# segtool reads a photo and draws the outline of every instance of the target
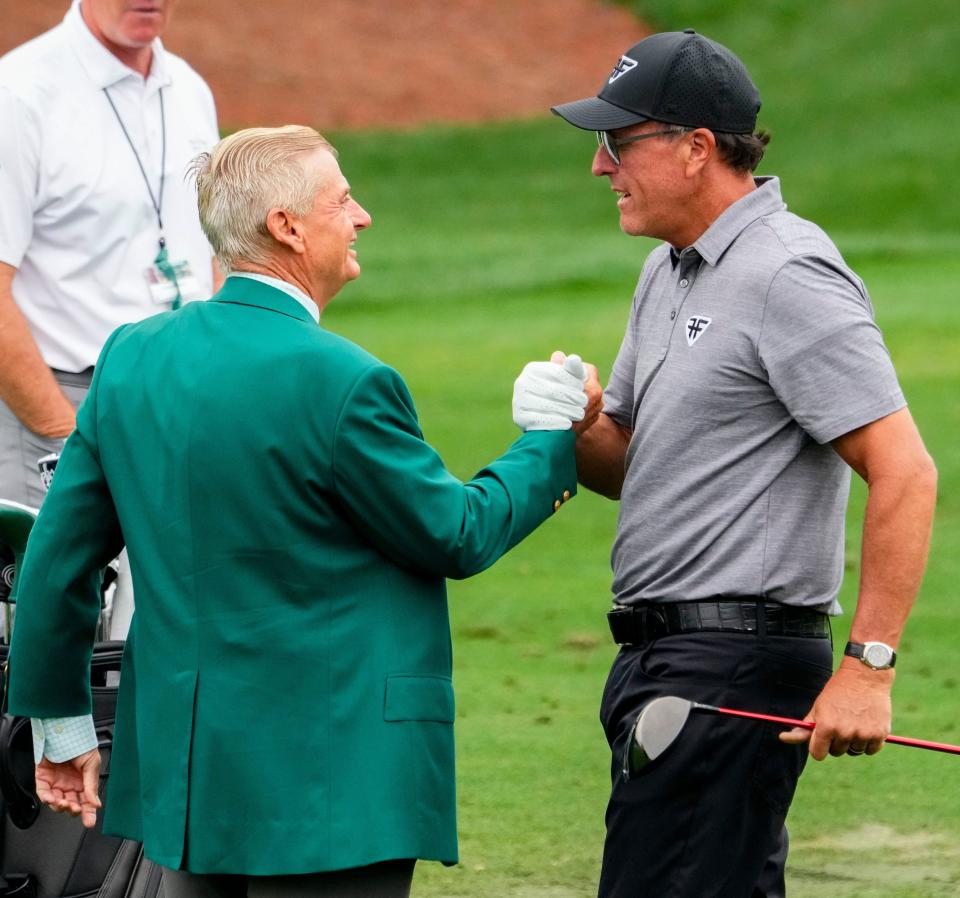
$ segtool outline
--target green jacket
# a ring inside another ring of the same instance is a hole
[[[11,657],[10,709],[34,718],[80,715],[90,711],[88,668],[98,611],[98,569],[127,543],[138,605],[125,651],[104,830],[144,842],[147,856],[164,866],[206,873],[290,874],[338,869],[403,857],[457,861],[451,654],[445,580],[481,572],[552,514],[564,490],[576,490],[572,432],[530,432],[465,485],[451,475],[422,437],[410,395],[398,374],[349,341],[323,330],[289,295],[248,279],[231,279],[215,298],[121,328],[109,339],[31,537],[19,582],[20,601]]]

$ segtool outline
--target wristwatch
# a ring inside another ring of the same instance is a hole
[[[882,642],[869,642],[861,643],[847,642],[844,652],[844,655],[856,658],[869,667],[875,670],[883,670],[893,668],[896,662],[897,653],[892,647]]]

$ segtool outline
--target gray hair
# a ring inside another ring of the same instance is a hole
[[[771,138],[770,133],[762,129],[749,134],[737,134],[725,132],[712,131],[716,140],[719,159],[736,172],[745,173],[754,171],[764,156],[765,149]],[[693,126],[665,124],[663,128],[668,138],[668,140],[697,129]]]
[[[749,134],[733,134],[721,132],[715,132],[720,159],[735,171],[742,173],[754,172],[764,155],[766,146],[770,142],[771,136],[766,130],[759,130]]]
[[[304,216],[311,209],[319,184],[305,173],[300,156],[323,148],[336,157],[335,148],[315,129],[305,126],[289,125],[275,128],[252,128],[238,131],[222,140],[208,153],[201,154],[191,162],[186,175],[196,182],[201,227],[214,250],[221,268],[226,273],[234,269],[238,262],[247,261],[263,265],[269,262],[274,250],[274,242],[266,226],[267,213],[273,208],[282,208],[297,216]]]

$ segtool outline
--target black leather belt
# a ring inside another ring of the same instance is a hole
[[[620,645],[634,645],[646,643],[663,636],[682,633],[706,631],[750,633],[760,635],[818,638],[830,639],[831,634],[828,615],[814,610],[761,600],[717,600],[669,603],[649,603],[627,606],[615,606],[608,614],[608,621],[614,641]]]
[[[72,386],[89,387],[92,381],[92,376],[95,369],[91,366],[79,372],[70,372],[54,368],[50,369],[59,384]]]

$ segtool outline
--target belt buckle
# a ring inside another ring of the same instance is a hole
[[[640,614],[640,626],[645,642],[649,642],[668,634],[666,618],[660,609],[651,604],[645,604],[637,607]]]
[[[633,624],[634,620],[634,609],[628,606],[616,605],[611,609],[607,613],[608,622],[612,632],[619,627],[619,621],[625,621],[629,624]],[[627,646],[635,644],[629,638],[625,641],[620,641],[614,633],[617,646]],[[623,637],[622,631],[619,637]],[[631,631],[635,628],[630,627]]]
[[[632,606],[623,606],[615,605],[607,614],[611,629],[615,628],[617,619],[625,621],[627,626],[627,639],[616,643],[621,646],[631,646],[642,645],[658,638],[669,634],[666,617],[660,609],[650,604],[640,604]]]

